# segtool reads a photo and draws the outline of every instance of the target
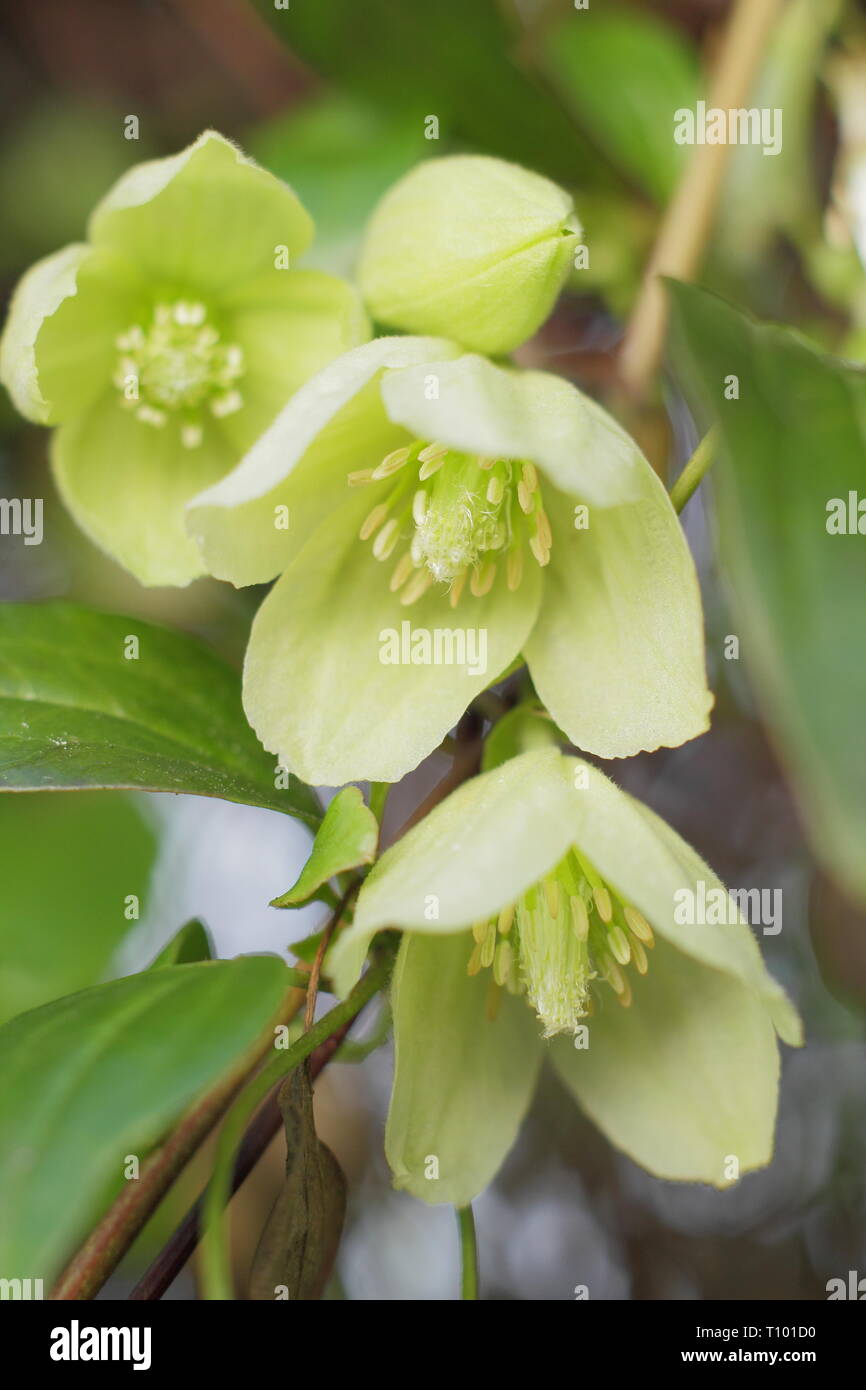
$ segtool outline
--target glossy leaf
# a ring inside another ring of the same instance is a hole
[[[130,1155],[142,1158],[186,1107],[245,1053],[275,1014],[287,987],[287,970],[279,958],[262,956],[171,967],[124,978],[57,1001],[23,1015],[0,1030],[0,1068],[5,1079],[0,1100],[0,1268],[15,1277],[51,1279],[100,1212],[106,1191],[121,1181]]]
[[[5,604],[0,609],[0,789],[16,791],[108,787],[200,794],[277,809],[316,825],[321,815],[315,795],[294,777],[282,776],[288,786],[279,790],[274,762],[259,747],[242,714],[239,677],[199,640],[132,618],[96,612],[76,605],[51,603],[43,605]]]

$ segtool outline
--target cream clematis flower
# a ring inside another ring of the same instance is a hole
[[[631,437],[598,405],[556,375],[498,366],[443,339],[408,337],[375,340],[342,356],[300,390],[233,473],[189,504],[189,523],[210,573],[241,586],[280,578],[258,611],[247,652],[244,691],[246,714],[265,746],[307,781],[334,785],[356,779],[397,780],[434,749],[476,695],[523,653],[541,699],[577,746],[609,758],[682,743],[706,730],[712,698],[706,687],[700,596],[691,556],[666,492]]]
[[[724,1186],[772,1156],[779,1069],[776,1031],[793,1046],[802,1042],[800,1020],[780,986],[768,975],[748,926],[678,925],[675,914],[676,894],[699,883],[721,888],[711,871],[668,825],[589,765],[550,747],[527,752],[463,785],[380,858],[362,887],[353,924],[333,946],[326,963],[339,993],[346,993],[359,975],[373,934],[385,926],[405,929],[392,984],[397,1064],[385,1142],[396,1184],[427,1201],[466,1205],[491,1181],[516,1136],[546,1055],[575,1099],[615,1146],[658,1177]]]

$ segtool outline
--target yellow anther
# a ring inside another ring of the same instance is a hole
[[[602,921],[606,924],[610,923],[612,919],[612,905],[610,895],[606,887],[602,885],[593,888],[593,897],[597,910]]]
[[[624,912],[625,920],[631,932],[650,950],[654,945],[654,935],[650,925],[643,915],[631,906],[624,906]]]
[[[445,461],[445,453],[435,458],[424,460],[418,472],[418,477],[420,481],[425,481],[439,471]]]
[[[586,941],[589,933],[589,918],[587,909],[583,898],[576,895],[570,898],[573,929],[579,941]]]
[[[400,603],[404,606],[409,606],[420,598],[434,582],[432,574],[427,570],[419,570],[408,583],[400,596]]]
[[[404,466],[411,454],[411,447],[403,447],[390,452],[372,472],[372,479],[378,481],[390,476]]]
[[[391,518],[382,528],[373,543],[372,550],[373,554],[377,560],[384,561],[390,557],[399,539],[399,521],[395,518]]]
[[[391,592],[395,592],[399,590],[406,581],[415,567],[410,553],[406,552],[401,558],[396,566],[389,583],[389,588]]]
[[[517,491],[518,501],[522,511],[528,515],[533,509],[533,502],[532,495],[524,480],[522,479],[518,484]]]
[[[498,1015],[501,1001],[501,989],[495,979],[492,979],[489,986],[485,1008],[485,1017],[486,1021],[491,1023],[495,1021]]]
[[[643,945],[639,939],[632,937],[630,943],[631,957],[636,969],[640,975],[646,975],[648,968],[648,960],[646,952]]]
[[[553,878],[546,878],[544,881],[544,892],[549,912],[553,918],[558,917],[560,904],[560,886],[557,880]]]
[[[352,487],[364,485],[372,481],[373,477],[373,469],[364,469],[349,473],[347,479],[348,485]]]
[[[362,524],[359,534],[360,540],[365,540],[369,539],[387,517],[389,508],[387,503],[380,503],[372,509]]]
[[[468,571],[464,569],[454,580],[449,593],[449,603],[452,608],[456,608],[462,594],[466,582]]]
[[[496,948],[493,968],[495,982],[501,986],[505,984],[511,972],[512,962],[512,947],[507,940],[501,939]]]
[[[513,924],[515,913],[515,908],[513,904],[500,911],[498,918],[498,929],[501,934],[506,935],[510,933]]]
[[[474,947],[467,968],[467,975],[472,976],[477,975],[481,969],[481,954],[482,946],[478,942]]]
[[[495,924],[491,922],[488,926],[484,940],[481,946],[481,962],[483,967],[487,968],[493,963],[497,942],[497,932]]]
[[[529,493],[535,492],[538,487],[538,475],[536,467],[532,462],[527,461],[522,464],[522,479]]]
[[[622,994],[626,991],[627,983],[622,971],[614,959],[608,953],[603,953],[599,963],[604,976],[618,995]]]
[[[550,555],[550,551],[543,544],[537,535],[529,538],[529,547],[533,555],[540,567],[544,567],[549,563]]]
[[[489,470],[494,466],[497,461],[497,458],[493,456],[478,456],[477,461],[478,467],[483,470]]]
[[[428,445],[419,452],[418,459],[422,464],[435,461],[444,458],[448,451],[448,445],[433,443]]]
[[[624,930],[619,925],[615,924],[608,928],[608,944],[617,962],[621,965],[627,965],[631,957],[631,948],[629,939]]]
[[[504,495],[504,483],[501,477],[497,475],[490,478],[486,491],[486,500],[493,505],[498,505],[501,501]]]
[[[537,535],[549,551],[552,547],[553,539],[549,520],[543,508],[539,508],[536,517]]]
[[[489,919],[486,918],[474,923],[471,928],[474,939],[477,943],[483,943],[486,938],[489,924]]]
[[[413,499],[412,510],[413,519],[417,526],[423,523],[426,514],[428,503],[428,496],[425,490],[419,489],[414,495]]]
[[[496,565],[494,561],[489,561],[473,571],[470,583],[470,588],[473,595],[479,597],[486,595],[492,587],[496,576]]]
[[[631,1005],[633,997],[630,982],[625,977],[623,980],[623,989],[617,992],[617,1001],[622,1007],[627,1008]]]

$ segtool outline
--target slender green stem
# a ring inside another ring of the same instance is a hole
[[[202,1216],[202,1289],[205,1299],[232,1301],[233,1294],[227,1232],[227,1206],[230,1196],[235,1156],[250,1117],[275,1085],[344,1024],[356,1016],[386,982],[391,966],[391,955],[372,964],[347,998],[326,1014],[285,1051],[273,1057],[249,1084],[228,1113],[221,1132],[211,1179],[204,1200]]]
[[[392,784],[385,782],[372,782],[370,786],[368,803],[371,810],[381,825],[386,803]]]
[[[456,1209],[460,1237],[462,1268],[462,1283],[461,1296],[463,1300],[478,1300],[478,1262],[475,1223],[471,1205]]]
[[[715,430],[711,429],[700,442],[670,490],[670,500],[676,512],[681,512],[696,490],[714,459],[717,445],[717,435]]]

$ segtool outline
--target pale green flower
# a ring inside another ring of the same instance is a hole
[[[367,323],[354,290],[323,272],[291,269],[312,240],[313,224],[294,193],[212,130],[176,156],[134,166],[124,175],[91,214],[87,243],[69,246],[35,265],[17,286],[0,349],[0,375],[20,412],[36,422],[60,426],[53,440],[52,465],[63,500],[87,534],[145,584],[185,584],[203,571],[199,554],[183,528],[183,508],[190,497],[228,472],[298,386],[328,361],[366,336]]]
[[[609,758],[682,743],[705,730],[712,699],[706,687],[700,597],[691,556],[665,490],[633,441],[600,407],[558,376],[496,366],[444,340],[408,337],[378,340],[347,353],[303,387],[233,473],[190,504],[190,523],[211,573],[240,585],[280,578],[256,615],[246,660],[244,701],[247,715],[265,746],[307,781],[334,785],[359,779],[396,780],[434,749],[475,697],[523,651],[541,700],[577,746]]]
[[[372,315],[386,326],[420,334],[442,334],[475,351],[496,355],[508,353],[532,335],[548,316],[571,268],[581,229],[570,195],[546,178],[498,158],[466,155],[429,160],[415,167],[386,193],[368,224],[359,267],[359,282]]]
[[[340,994],[352,988],[374,932],[393,925],[406,929],[394,973],[395,1076],[385,1143],[396,1183],[424,1200],[465,1205],[491,1181],[516,1136],[545,1055],[587,1114],[617,1147],[658,1177],[725,1186],[772,1156],[779,1068],[775,1029],[792,1046],[801,1043],[800,1020],[780,986],[767,973],[748,925],[677,925],[675,895],[704,881],[707,891],[722,887],[711,871],[665,823],[587,764],[549,748],[531,751],[465,784],[381,857],[362,887],[353,924],[339,939],[325,962]]]

